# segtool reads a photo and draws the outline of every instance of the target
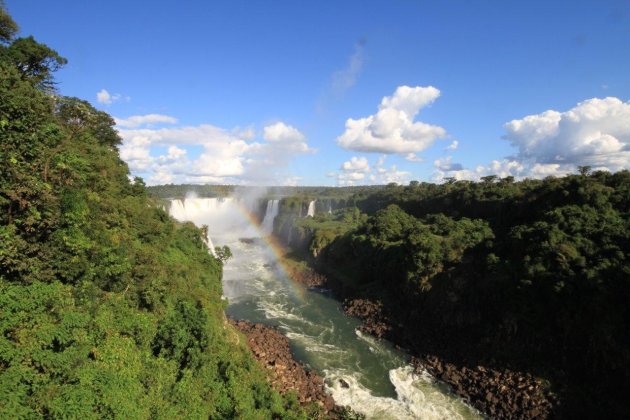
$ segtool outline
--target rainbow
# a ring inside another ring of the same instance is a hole
[[[233,198],[228,198],[231,208],[237,210],[247,224],[254,228],[258,235],[272,252],[277,261],[280,272],[290,280],[289,283],[295,291],[298,298],[304,298],[305,288],[294,281],[292,281],[291,270],[286,261],[285,257],[287,251],[276,237],[272,234],[267,234],[255,214],[253,213],[237,199]],[[172,200],[169,213],[177,220],[189,220],[198,223],[198,218],[189,212],[193,211],[200,216],[212,210],[210,203],[213,199],[200,199],[196,197],[188,197],[183,200]],[[209,247],[213,246],[211,237],[209,235]]]
[[[281,243],[277,237],[273,233],[267,234],[263,229],[258,217],[247,208],[241,204],[237,199],[234,202],[237,208],[251,225],[260,233],[260,237],[273,253],[278,262],[278,265],[283,275],[287,277],[290,281],[289,283],[300,299],[304,301],[306,288],[294,281],[291,275],[291,270],[286,261],[285,256],[288,251]]]

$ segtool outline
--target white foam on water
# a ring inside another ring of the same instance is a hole
[[[293,311],[287,307],[287,304],[275,301],[268,301],[260,300],[258,303],[258,307],[263,310],[265,316],[269,319],[279,319],[284,320],[295,321],[299,323],[304,325],[315,326],[314,323],[297,314],[293,313]]]
[[[389,370],[389,378],[395,389],[398,398],[376,396],[360,383],[357,377],[345,371],[325,371],[326,386],[338,405],[349,405],[353,410],[365,415],[369,419],[394,419],[398,420],[415,419],[461,419],[480,416],[456,397],[445,394],[435,386],[434,379],[427,374],[418,375],[414,373],[411,365]],[[345,386],[341,381],[345,381]]]
[[[307,355],[307,360],[323,371],[327,388],[339,405],[347,405],[371,419],[443,419],[480,418],[479,414],[448,392],[426,372],[415,373],[406,363],[406,356],[392,349],[389,344],[355,330],[360,346],[355,345],[351,327],[347,328],[344,323],[338,324],[321,309],[312,306],[317,299],[296,304],[291,288],[281,279],[276,259],[263,241],[243,242],[238,239],[260,237],[239,210],[239,203],[231,199],[202,199],[188,197],[184,200],[172,200],[169,211],[172,216],[183,221],[192,221],[198,225],[207,225],[209,233],[208,242],[227,244],[232,250],[233,256],[224,267],[223,290],[230,303],[250,300],[261,314],[273,324],[279,326],[290,340]],[[273,199],[267,205],[269,220],[275,211]],[[310,202],[308,214],[314,212],[315,202]],[[336,306],[324,310],[338,311]],[[342,386],[341,378],[347,386]]]
[[[320,338],[308,334],[291,331],[287,331],[285,335],[291,340],[294,340],[302,344],[307,351],[318,353],[322,353],[326,355],[339,355],[347,353],[347,351],[336,346],[332,344],[323,343]]]
[[[369,350],[373,353],[385,356],[387,355],[391,355],[391,351],[389,343],[383,340],[377,338],[368,334],[365,334],[358,329],[355,329],[355,334],[360,340],[365,342],[368,346]]]

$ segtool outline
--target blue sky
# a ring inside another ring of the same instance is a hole
[[[149,184],[172,182],[265,184],[338,185],[440,180],[444,178],[475,179],[485,175],[539,177],[574,172],[577,164],[616,171],[630,166],[630,1],[322,1],[83,1],[6,0],[7,8],[21,28],[21,35],[31,35],[59,51],[70,63],[57,74],[60,93],[83,98],[116,117],[124,143],[120,151],[134,174],[143,176]]]

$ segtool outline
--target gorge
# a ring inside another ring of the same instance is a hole
[[[321,187],[272,188],[245,207],[250,220],[261,222],[278,201],[272,236],[287,252],[279,267],[304,285],[328,288],[349,315],[358,317],[363,323],[356,325],[362,333],[384,338],[410,351],[415,358],[412,365],[420,371],[428,370],[483,413],[492,417],[538,418],[556,416],[570,419],[579,413],[609,412],[625,413],[622,390],[629,379],[627,373],[615,374],[615,366],[628,366],[624,343],[623,308],[629,292],[626,285],[627,207],[628,171],[611,174],[600,172],[518,182],[508,179],[445,184],[413,183],[407,186],[354,187],[350,189]],[[184,186],[151,187],[154,196],[164,198],[176,191],[182,194]],[[193,187],[204,197],[218,197],[213,186]],[[243,187],[220,187],[237,192]],[[315,210],[309,218],[309,207]]]
[[[169,213],[178,220],[191,221],[199,226],[208,225],[208,240],[218,245],[229,245],[234,257],[224,265],[223,290],[229,304],[225,313],[232,318],[265,323],[279,328],[290,340],[292,349],[298,359],[324,376],[326,386],[338,405],[346,405],[370,418],[410,419],[415,418],[479,418],[479,414],[448,391],[447,387],[438,383],[428,373],[416,374],[409,364],[409,356],[392,347],[389,343],[375,339],[358,331],[359,321],[344,315],[338,302],[320,291],[312,290],[291,281],[288,277],[272,241],[268,238],[269,227],[278,213],[278,200],[268,200],[260,227],[253,215],[259,206],[243,198],[189,198],[182,200],[171,200]],[[314,216],[314,202],[310,201],[306,215]]]

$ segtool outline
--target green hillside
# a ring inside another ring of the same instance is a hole
[[[264,372],[256,365],[239,335],[226,323],[221,292],[222,262],[210,256],[198,229],[190,224],[175,224],[162,209],[152,206],[141,179],[130,181],[128,167],[119,159],[117,147],[121,141],[113,127],[114,119],[82,100],[58,95],[52,73],[67,62],[57,52],[31,38],[15,38],[17,27],[0,3],[0,315],[0,418],[301,418],[306,416],[292,397],[283,398],[269,387]]]

